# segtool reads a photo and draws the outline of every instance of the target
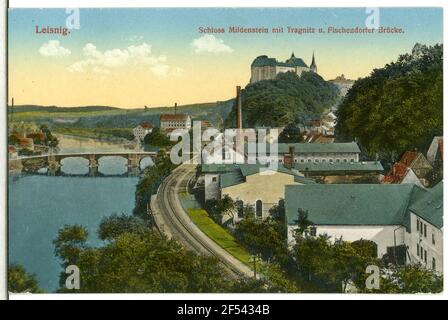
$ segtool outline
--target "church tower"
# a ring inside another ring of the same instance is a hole
[[[315,60],[314,52],[313,51],[312,61],[310,67],[311,71],[315,73],[317,73],[317,66]]]

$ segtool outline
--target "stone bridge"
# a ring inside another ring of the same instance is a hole
[[[139,152],[101,152],[95,153],[91,152],[81,153],[62,153],[19,157],[9,160],[9,169],[21,169],[26,171],[30,168],[34,170],[46,167],[51,171],[56,172],[60,170],[62,160],[68,158],[86,158],[89,162],[89,170],[93,173],[97,172],[98,164],[99,159],[103,157],[121,157],[127,159],[128,163],[128,171],[134,171],[140,167],[140,163],[142,159],[149,157],[153,158],[158,154],[155,152],[150,152],[143,151]]]

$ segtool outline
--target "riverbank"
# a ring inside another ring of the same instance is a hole
[[[60,127],[55,127],[51,130],[56,134],[73,137],[82,138],[86,138],[99,140],[105,142],[113,143],[130,144],[134,143],[133,138],[133,133],[131,128],[96,128]]]

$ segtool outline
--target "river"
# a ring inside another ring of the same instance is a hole
[[[53,292],[58,288],[59,274],[63,271],[58,260],[54,254],[53,240],[57,237],[58,230],[65,225],[79,224],[86,227],[89,232],[88,245],[97,246],[101,244],[96,232],[102,218],[115,214],[132,214],[134,203],[135,186],[138,181],[138,177],[77,177],[11,174],[9,180],[9,264],[17,263],[24,266],[29,273],[35,274],[41,288],[48,292]],[[60,143],[60,152],[89,152],[122,151],[129,150],[123,145],[91,139],[65,136],[58,136]],[[126,172],[127,161],[123,158],[117,157],[108,157],[99,159],[99,171],[104,174],[117,174]],[[67,158],[62,161],[62,172],[77,174],[88,172],[88,160],[80,158]],[[147,158],[142,160],[142,167],[153,164],[151,160]]]

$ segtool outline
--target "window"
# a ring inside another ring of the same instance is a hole
[[[212,180],[212,182],[216,182],[217,181],[217,177],[213,177]]]
[[[262,216],[262,202],[261,200],[257,200],[256,203],[256,217],[261,218]]]
[[[424,236],[426,239],[427,235],[427,226],[428,225],[424,224]]]
[[[326,162],[326,159],[323,159],[322,162]]]
[[[344,162],[347,162],[347,159],[344,159]]]
[[[304,161],[304,159],[301,159],[302,164]]]
[[[432,258],[432,269],[435,270],[436,270],[436,262],[435,258]]]
[[[423,247],[420,247],[420,257],[422,260],[424,256],[424,252]]]
[[[340,160],[341,159],[336,159],[336,163],[337,161],[339,164]]]
[[[427,252],[428,251],[424,250],[424,260],[426,264],[427,262]]]
[[[329,159],[329,163],[330,161],[332,164],[333,160],[334,159]]]
[[[350,162],[354,162],[354,159],[351,159]]]
[[[421,231],[420,230],[420,222],[421,221],[417,220],[416,229],[417,227],[417,232]]]
[[[417,244],[417,256],[420,257],[420,246],[421,245]]]
[[[237,200],[235,203],[236,208],[237,210],[238,218],[243,218],[244,216],[244,205],[242,200]]]
[[[310,236],[315,237],[317,234],[317,228],[313,226],[314,227],[310,227]]]
[[[435,235],[433,232],[432,237],[432,244],[435,245],[436,244],[435,241]]]

